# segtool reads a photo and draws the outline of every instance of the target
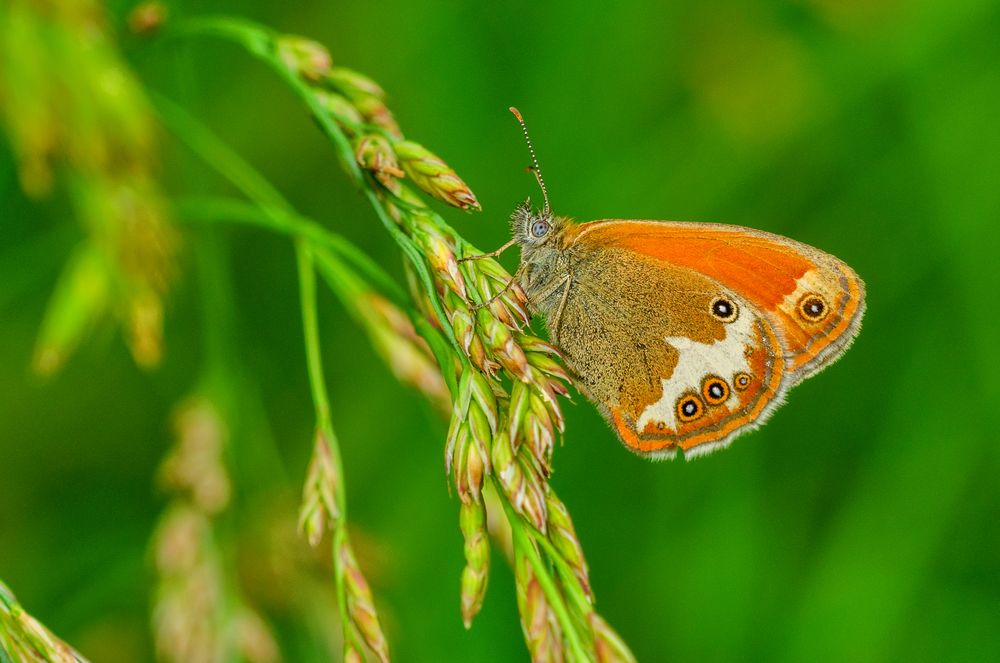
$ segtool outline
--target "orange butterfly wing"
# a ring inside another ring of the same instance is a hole
[[[728,445],[737,435],[760,424],[782,401],[781,395],[786,387],[784,351],[771,323],[753,303],[717,281],[686,267],[674,265],[618,247],[577,246],[566,251],[566,271],[559,277],[543,266],[539,283],[531,269],[526,269],[526,289],[534,311],[545,316],[554,342],[560,347],[581,391],[598,404],[628,448],[638,454],[658,458],[673,457],[679,449],[690,457]]]
[[[618,247],[674,265],[690,268],[719,282],[754,303],[767,317],[776,330],[785,352],[786,372],[791,386],[814,374],[840,357],[858,333],[865,306],[863,282],[851,268],[842,261],[815,248],[778,235],[747,228],[717,224],[615,220],[601,220],[568,227],[565,240],[568,248],[595,249]]]

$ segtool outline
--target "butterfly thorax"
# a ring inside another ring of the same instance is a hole
[[[557,322],[560,304],[572,283],[572,262],[569,247],[569,232],[574,224],[570,218],[552,215],[548,209],[537,211],[532,209],[529,201],[525,201],[511,216],[512,235],[521,248],[521,263],[518,272],[518,282],[526,292],[531,310],[545,317],[554,340],[557,335]]]

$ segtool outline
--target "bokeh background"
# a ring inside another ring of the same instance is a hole
[[[692,462],[648,463],[626,452],[584,398],[569,406],[565,444],[556,451],[554,485],[571,510],[590,563],[599,609],[643,661],[973,661],[1000,660],[1000,464],[997,459],[1000,345],[996,329],[1000,200],[1000,4],[986,0],[846,0],[488,3],[380,1],[167,3],[174,17],[205,11],[236,14],[325,42],[336,60],[380,81],[405,132],[440,153],[467,180],[484,206],[481,215],[440,210],[461,233],[484,249],[507,239],[506,217],[516,202],[536,193],[520,134],[506,107],[517,104],[529,122],[556,211],[582,220],[611,217],[720,221],[781,233],[829,251],[850,263],[868,283],[868,312],[859,340],[838,364],[796,389],[772,421],[725,452]],[[49,296],[80,232],[64,196],[35,201],[23,195],[9,142],[0,139],[0,575],[34,614],[96,661],[152,661],[150,537],[165,504],[155,471],[171,440],[170,415],[199,379],[203,352],[202,303],[187,227],[166,312],[165,356],[159,369],[139,370],[115,328],[100,329],[57,375],[42,380],[31,371],[34,345]],[[415,392],[399,386],[334,299],[324,292],[320,317],[335,423],[343,448],[352,524],[397,661],[526,661],[509,567],[496,555],[485,607],[469,632],[457,610],[463,545],[441,462],[446,423]],[[231,384],[240,419],[234,424],[235,508],[226,525],[237,551],[233,563],[252,598],[276,624],[289,661],[323,660],[319,625],[296,624],[283,588],[254,566],[276,550],[293,550],[296,500],[310,449],[313,419],[304,364],[293,251],[282,237],[236,227],[225,232],[235,323],[230,343],[240,374]],[[354,240],[396,276],[401,274],[398,250],[335,163],[333,151],[288,90],[258,63],[226,44],[147,44],[128,36],[122,24],[131,4],[117,0],[108,6],[109,24],[142,84],[180,101],[261,170],[301,210]],[[168,195],[231,191],[164,131],[158,175]],[[317,575],[316,602],[331,599]]]

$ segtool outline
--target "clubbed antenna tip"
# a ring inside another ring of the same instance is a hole
[[[516,107],[511,106],[509,109],[518,121],[522,128],[532,161],[532,170],[542,191],[544,203],[543,215],[548,216],[550,212],[550,206],[547,191],[528,131],[522,115]]]

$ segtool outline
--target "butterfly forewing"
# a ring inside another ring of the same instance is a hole
[[[858,333],[864,309],[864,284],[848,265],[827,253],[781,236],[742,227],[713,224],[614,220],[604,220],[568,228],[567,239],[571,251],[590,251],[617,248],[655,259],[657,264],[684,267],[710,277],[753,302],[775,328],[785,351],[790,384],[794,384],[817,372],[838,358]]]

